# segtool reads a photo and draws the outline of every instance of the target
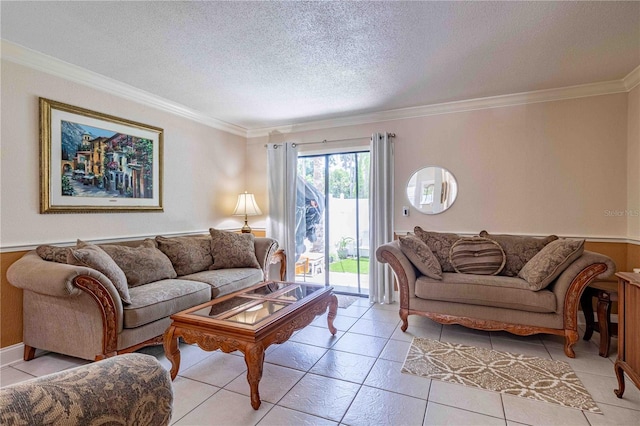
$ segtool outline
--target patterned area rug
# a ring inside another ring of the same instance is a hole
[[[338,307],[341,308],[347,308],[357,300],[360,298],[356,296],[336,295],[338,299]]]
[[[602,413],[586,389],[568,364],[564,362],[492,350],[414,337],[401,372],[448,382],[455,383],[556,404],[594,413]]]

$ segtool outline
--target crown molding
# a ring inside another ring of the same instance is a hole
[[[250,129],[222,121],[174,102],[102,75],[2,39],[1,42],[0,55],[3,59],[99,90],[139,103],[186,118],[213,128],[246,138],[265,137],[275,132],[285,134],[290,133],[414,118],[453,113],[562,100],[626,92],[630,91],[640,83],[640,65],[622,79],[604,82],[481,98],[390,110],[330,119],[254,129]]]
[[[633,89],[639,84],[640,84],[640,65],[632,71],[625,77],[623,78],[623,82],[625,87],[627,91],[631,91]]]
[[[318,130],[328,128],[356,125],[421,117],[511,106],[588,97],[625,92],[629,91],[627,83],[626,79],[580,85],[554,89],[549,89],[511,94],[465,100],[398,109],[333,119],[309,122],[293,125],[279,126],[257,129],[250,129],[246,132],[248,138],[267,136],[273,132],[284,133]],[[627,76],[637,73],[636,79],[640,78],[640,67]],[[635,80],[629,77],[629,84]]]
[[[211,117],[182,105],[86,69],[2,39],[1,44],[0,55],[3,59],[58,77],[102,91],[176,115],[238,136],[246,137],[247,130],[243,127],[228,123]]]

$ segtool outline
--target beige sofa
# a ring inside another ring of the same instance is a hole
[[[126,354],[95,363],[66,370],[5,387],[0,389],[0,425],[103,425],[108,424],[150,426],[169,425],[172,413],[173,391],[169,372],[152,356],[140,354]]]
[[[255,284],[268,278],[271,262],[278,247],[277,242],[270,238],[253,238],[252,234],[238,234],[227,232],[225,236],[234,239],[241,235],[246,247],[251,237],[250,253],[233,252],[233,247],[222,245],[216,255],[211,236],[161,237],[112,245],[99,245],[100,249],[109,251],[125,274],[125,283],[118,286],[118,275],[111,270],[99,271],[74,258],[75,264],[63,263],[68,256],[68,249],[43,246],[36,251],[28,252],[8,269],[7,278],[12,285],[23,289],[23,325],[24,359],[29,360],[34,357],[36,348],[90,360],[98,360],[118,354],[131,352],[145,346],[162,343],[162,335],[170,324],[170,315],[212,299]],[[251,255],[252,268],[232,263],[245,255]],[[76,256],[96,247],[90,245],[84,250],[75,250]],[[211,271],[212,264],[219,268]],[[228,267],[224,267],[225,255]]]
[[[400,241],[396,240],[377,247],[376,254],[378,261],[389,264],[396,277],[400,295],[400,316],[403,322],[402,330],[407,331],[409,315],[420,315],[444,324],[458,324],[475,329],[491,331],[503,330],[519,335],[543,333],[565,336],[564,352],[568,357],[576,357],[572,347],[578,341],[577,319],[580,297],[584,289],[591,281],[611,276],[615,271],[615,264],[606,256],[585,250],[574,260],[548,285],[541,289],[532,289],[527,281],[517,276],[489,275],[449,272],[451,264],[445,266],[440,279],[427,277],[409,259],[401,247]],[[453,234],[444,234],[446,238],[427,239],[434,251],[447,252],[458,237]],[[448,259],[440,258],[445,265]]]

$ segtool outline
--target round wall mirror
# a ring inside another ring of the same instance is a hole
[[[453,204],[457,196],[458,187],[456,179],[451,172],[444,168],[436,166],[428,166],[417,171],[412,175],[407,184],[407,196],[412,206],[423,214],[437,214],[445,211]]]

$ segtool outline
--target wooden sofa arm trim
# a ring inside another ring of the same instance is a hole
[[[270,264],[275,264],[280,263],[280,269],[279,273],[280,275],[279,280],[284,282],[286,275],[286,255],[283,249],[278,249],[272,254]],[[267,280],[272,279],[267,275],[267,276]],[[269,269],[267,267],[267,274]]]
[[[607,270],[607,265],[603,263],[597,263],[588,266],[581,271],[573,280],[568,288],[564,303],[564,328],[568,330],[577,331],[577,315],[580,298],[584,290],[589,284],[593,280],[599,275]]]
[[[96,361],[112,356],[116,355],[117,351],[117,341],[118,335],[115,303],[111,295],[103,285],[99,281],[91,276],[79,276],[74,279],[74,284],[78,287],[87,292],[96,302],[101,312],[103,328],[103,346],[102,353],[96,355]]]
[[[397,258],[391,252],[384,250],[379,253],[381,258],[391,267],[398,282],[398,286],[400,294],[400,309],[405,311],[409,309],[409,291],[408,278],[404,269]]]

